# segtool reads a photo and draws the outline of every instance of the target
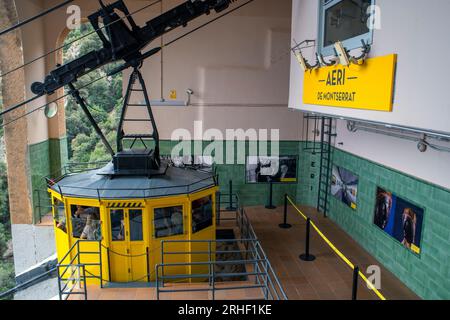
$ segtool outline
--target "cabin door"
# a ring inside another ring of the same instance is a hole
[[[148,270],[147,263],[147,251],[144,239],[143,224],[143,209],[110,209],[110,244],[109,257],[111,282],[118,282],[122,283],[131,282],[146,282]]]

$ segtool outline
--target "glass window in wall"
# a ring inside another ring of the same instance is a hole
[[[74,238],[85,240],[101,240],[101,228],[99,208],[97,207],[92,207],[77,205],[72,205],[71,208],[72,232]]]
[[[124,214],[124,210],[120,209],[116,209],[118,210],[111,210],[110,212],[111,226],[111,233],[112,241],[124,241],[125,239],[125,233]]]
[[[142,210],[129,210],[130,230],[130,241],[143,241],[143,236],[142,215]]]
[[[176,206],[174,207],[159,208],[154,210],[154,232],[156,238],[160,238],[180,235],[184,234],[183,221],[183,206]]]
[[[204,198],[199,199],[192,202],[192,233],[196,233],[205,229],[213,225],[213,214],[212,195]]]
[[[57,228],[61,229],[62,231],[67,232],[66,223],[65,207],[63,202],[56,198],[54,198],[53,203],[54,203],[53,208],[53,212],[54,218]]]

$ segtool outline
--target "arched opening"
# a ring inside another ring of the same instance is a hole
[[[66,132],[69,162],[78,164],[83,163],[92,163],[110,160],[109,155],[101,141],[80,107],[76,104],[75,100],[69,96],[59,101],[59,108],[64,110],[60,115],[60,127]],[[122,72],[112,76],[104,78],[80,90],[80,92],[93,116],[112,146],[116,135],[116,130],[122,98]],[[67,29],[62,32],[58,41],[58,46],[66,45],[58,52],[56,57],[57,63],[63,64],[75,59],[91,51],[96,50],[102,47],[102,43],[90,24],[85,19],[78,29],[71,30]],[[116,67],[115,63],[96,70],[78,79],[75,86],[80,88],[95,80],[106,76],[109,71]],[[66,88],[56,92],[59,97],[64,96]]]

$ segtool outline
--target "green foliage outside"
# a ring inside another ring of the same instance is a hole
[[[94,83],[86,88],[80,90],[81,94],[87,103],[91,112],[94,117],[113,148],[115,147],[116,128],[118,123],[119,112],[122,101],[122,72],[111,77],[107,77]],[[69,160],[73,163],[83,163],[110,160],[110,156],[103,144],[81,109],[72,98],[67,98],[66,103],[66,121],[69,152]],[[102,43],[95,33],[65,47],[63,54],[64,64],[87,53],[102,47]],[[89,73],[78,80],[75,86],[79,88],[95,80],[104,76],[110,71],[115,68],[118,64],[111,64]],[[66,45],[74,40],[93,31],[92,27],[88,24],[84,24],[80,28],[70,32],[65,41]]]

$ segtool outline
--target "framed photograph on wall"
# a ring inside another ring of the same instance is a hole
[[[393,193],[378,187],[376,195],[376,203],[374,213],[374,224],[379,228],[402,244],[406,248],[417,254],[421,254],[421,243],[424,209],[419,207],[408,201],[397,196]]]
[[[358,191],[359,177],[350,171],[344,168],[334,165],[333,166],[332,170],[331,193],[333,196],[347,205],[351,208],[355,210],[357,209],[357,197]]]
[[[298,179],[297,165],[298,161],[298,156],[266,157],[248,156],[246,163],[246,183],[252,184],[265,183],[297,183]]]

